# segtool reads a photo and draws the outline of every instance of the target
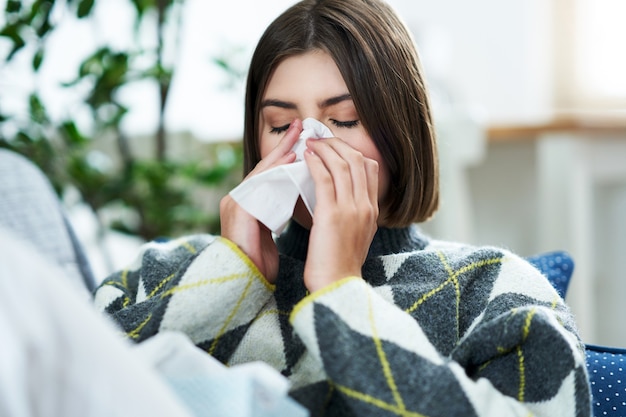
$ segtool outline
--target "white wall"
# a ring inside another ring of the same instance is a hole
[[[551,2],[543,0],[506,1],[492,0],[465,1],[461,0],[391,0],[389,1],[404,18],[414,32],[425,63],[428,76],[433,79],[441,79],[455,94],[459,99],[484,110],[486,121],[492,123],[541,119],[550,116],[552,101],[551,87],[552,73],[550,58],[551,47],[550,38],[552,29],[551,18]]]
[[[584,256],[585,268],[575,268],[570,287],[569,295],[584,282],[584,292],[575,298],[567,297],[578,317],[584,342],[616,346],[626,346],[626,323],[623,319],[623,298],[626,293],[626,197],[626,165],[620,164],[615,155],[626,155],[626,134],[621,137],[603,139],[590,136],[588,140],[602,142],[602,148],[589,155],[589,164],[564,165],[561,169],[570,170],[583,169],[591,187],[591,211],[588,225],[577,225],[591,231],[590,242],[584,243],[590,253],[576,255],[577,245],[569,245],[568,236],[552,236],[549,240],[563,242],[557,247],[546,247],[541,236],[541,211],[538,169],[539,142],[529,137],[518,141],[489,144],[483,161],[467,170],[467,180],[470,187],[472,235],[471,242],[504,246],[523,256],[529,256],[548,250],[565,250],[572,254],[575,264]],[[566,202],[559,206],[564,210],[559,214],[564,217],[571,217],[570,210],[579,210]],[[555,195],[570,197],[557,191]],[[608,167],[614,167],[610,173]]]
[[[488,122],[515,121],[544,117],[550,111],[551,97],[550,42],[550,1],[540,0],[501,1],[497,0],[389,0],[390,4],[398,10],[416,35],[431,85],[437,90],[450,92],[457,101],[483,110]],[[235,62],[245,69],[253,47],[268,23],[295,0],[258,1],[254,0],[232,0],[219,5],[203,0],[187,0],[183,14],[184,30],[180,35],[182,49],[171,57],[179,63],[167,112],[168,127],[174,131],[188,131],[205,140],[234,139],[241,134],[243,89],[241,85],[224,92],[224,75],[210,61],[216,54],[242,47],[242,52],[235,54]],[[43,89],[45,102],[53,103],[51,110],[55,117],[80,117],[81,110],[70,102],[77,98],[61,95],[57,83],[74,78],[77,65],[95,46],[106,42],[116,47],[124,47],[136,41],[131,37],[132,15],[128,0],[110,0],[99,3],[93,19],[78,22],[67,14],[55,13],[59,29],[48,42],[50,48],[37,81],[29,78],[29,59],[17,60],[16,65],[0,69],[0,88],[7,93],[0,105],[19,108],[18,99],[38,85]],[[155,129],[157,116],[157,92],[154,85],[140,83],[121,92],[122,100],[132,108],[124,123],[129,134],[149,134]],[[140,38],[147,44],[153,43],[153,35],[147,27]],[[0,52],[7,45],[0,38]],[[4,8],[7,0],[0,0],[0,8]]]
[[[478,0],[469,2],[460,0],[389,0],[405,18],[415,34],[426,68],[427,77],[434,88],[436,105],[441,93],[452,92],[453,102],[435,109],[435,118],[446,125],[438,127],[446,133],[439,136],[443,163],[460,163],[453,150],[475,139],[475,130],[448,129],[451,103],[456,106],[456,111],[465,109],[480,129],[495,124],[541,122],[554,116],[555,88],[561,85],[554,76],[553,58],[562,47],[551,42],[555,29],[552,14],[553,1],[537,0],[514,1]],[[578,248],[569,248],[566,236],[553,237],[552,242],[560,241],[559,247],[546,247],[540,230],[542,215],[538,141],[529,138],[520,141],[474,146],[481,157],[462,162],[465,176],[456,169],[442,169],[442,195],[453,201],[442,201],[442,218],[454,224],[453,229],[435,221],[424,226],[428,231],[443,232],[445,238],[456,237],[476,243],[500,245],[526,256],[546,250],[564,249],[576,252]],[[570,301],[580,318],[583,337],[588,342],[626,347],[626,323],[622,319],[622,299],[626,291],[626,185],[626,177],[618,182],[592,180],[591,223],[574,227],[591,230],[594,242],[583,245],[590,250],[580,261],[572,283],[574,294]],[[581,161],[580,166],[617,166],[610,151],[595,151],[586,155],[589,161]],[[575,170],[579,167],[563,164],[563,170]],[[453,205],[468,199],[467,205],[458,208]],[[623,134],[616,143],[625,144]],[[452,182],[456,190],[448,192]],[[459,183],[468,190],[459,190]],[[573,216],[563,211],[562,216]]]

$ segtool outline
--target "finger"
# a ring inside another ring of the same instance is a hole
[[[350,184],[346,183],[342,195],[339,199],[344,198],[344,199],[351,198],[358,202],[369,201],[369,178],[366,171],[366,161],[376,162],[367,158],[359,151],[340,139],[336,138],[328,140],[327,144],[348,164],[350,175]]]
[[[283,155],[289,151],[298,140],[299,136],[303,129],[301,120],[296,118],[291,123],[289,127],[281,139],[276,146],[270,153],[268,156],[272,155]]]
[[[372,159],[366,158],[365,163],[365,168],[367,180],[367,196],[372,205],[376,208],[378,213],[378,205],[379,165],[377,161]]]
[[[368,182],[369,178],[367,174],[367,167],[368,161],[373,161],[365,157],[361,152],[355,149],[345,142],[341,140],[329,142],[330,144],[341,157],[349,163],[352,183],[352,195],[356,202],[361,202],[369,200]]]
[[[328,204],[334,204],[336,197],[335,187],[331,173],[328,170],[321,158],[311,150],[307,149],[304,153],[304,157],[312,177],[315,184],[316,207],[328,207]]]
[[[311,150],[319,157],[330,174],[333,182],[335,193],[335,199],[340,202],[347,202],[354,199],[353,190],[352,167],[350,166],[351,162],[338,153],[336,148],[333,145],[334,142],[341,142],[341,140],[336,138],[331,139],[313,140],[307,143]]]
[[[294,119],[290,125],[290,126],[284,135],[272,151],[258,163],[253,172],[257,173],[268,169],[272,167],[286,163],[293,162],[295,159],[295,155],[291,150],[297,141],[302,130],[302,122],[298,119]]]

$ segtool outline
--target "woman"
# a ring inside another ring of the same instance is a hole
[[[408,31],[391,9],[379,0],[304,0],[289,9],[269,26],[256,48],[248,76],[244,138],[245,170],[249,177],[296,159],[292,149],[302,129],[301,119],[312,117],[327,125],[336,137],[308,141],[305,159],[315,183],[317,204],[312,217],[300,201],[287,231],[274,241],[270,231],[227,196],[221,202],[222,237],[192,236],[165,244],[148,244],[136,265],[109,278],[96,293],[96,304],[112,315],[132,339],[141,341],[163,330],[182,331],[210,354],[228,365],[259,360],[270,364],[291,380],[291,395],[315,415],[568,416],[590,416],[589,394],[583,349],[570,312],[547,281],[524,260],[500,248],[474,247],[429,240],[413,224],[430,218],[438,204],[437,154],[428,101],[418,58]]]

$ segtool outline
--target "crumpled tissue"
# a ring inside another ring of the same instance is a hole
[[[306,140],[310,138],[325,138],[334,136],[327,126],[313,118],[308,118],[302,121],[303,129],[298,140],[292,149],[296,154],[296,161],[290,164],[278,166],[247,179],[230,192],[230,196],[245,210],[260,221],[274,233],[280,234],[292,216],[295,205],[300,195],[304,203],[311,215],[316,203],[314,182],[304,159],[303,153],[306,149]]]

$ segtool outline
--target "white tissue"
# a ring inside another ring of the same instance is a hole
[[[306,140],[310,138],[321,138],[332,137],[333,133],[325,125],[313,118],[307,118],[302,122],[303,128],[298,141],[292,149],[296,154],[296,161],[290,164],[278,166],[247,179],[230,192],[230,196],[245,210],[260,221],[274,233],[280,234],[292,216],[295,205],[300,195],[308,210],[312,215],[315,204],[315,190],[313,180],[304,159],[303,154],[306,148]]]

